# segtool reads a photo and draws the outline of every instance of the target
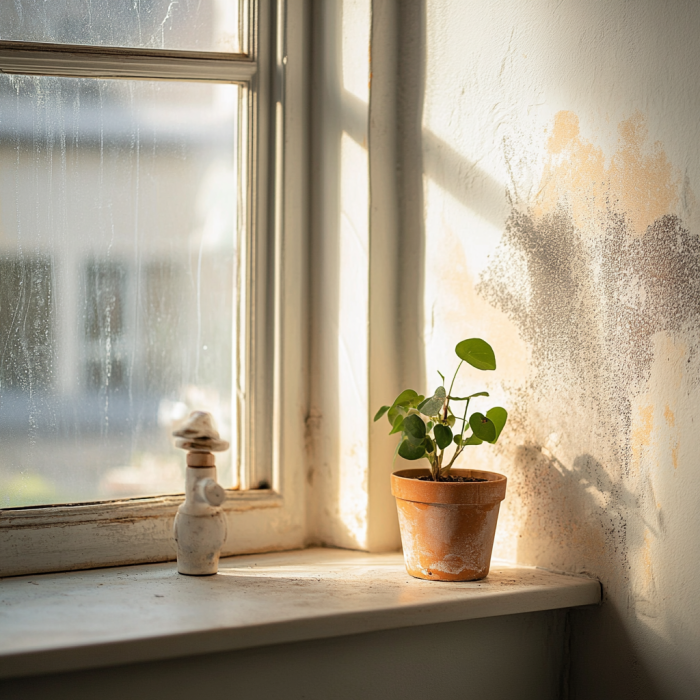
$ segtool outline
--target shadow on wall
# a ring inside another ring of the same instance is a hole
[[[398,314],[401,325],[399,335],[403,366],[401,373],[404,387],[425,387],[425,355],[423,335],[424,322],[425,244],[425,223],[423,185],[423,135],[422,122],[425,90],[426,14],[425,0],[417,0],[401,8],[399,12],[398,42],[397,109],[396,119],[398,132],[397,151],[398,196],[400,308]]]
[[[577,573],[594,574],[613,562],[624,580],[616,582],[614,592],[604,587],[603,605],[597,608],[570,611],[571,630],[569,691],[572,697],[593,698],[633,698],[637,700],[663,700],[663,696],[640,660],[628,625],[610,600],[611,596],[619,597],[629,585],[630,565],[628,552],[643,547],[638,528],[628,528],[628,519],[638,505],[635,496],[619,481],[613,481],[604,466],[588,453],[577,457],[569,468],[544,448],[520,446],[515,450],[510,489],[522,498],[524,490],[530,507],[520,530],[522,537],[517,560],[538,563],[551,569],[551,561],[566,561],[568,552],[574,550],[591,568]],[[673,649],[658,635],[653,644],[671,654]],[[595,667],[595,673],[581,671]]]
[[[356,546],[352,532],[346,527],[341,533],[329,529],[328,520],[337,528],[344,522],[338,517],[337,506],[325,495],[338,493],[339,485],[335,471],[328,467],[332,459],[336,460],[340,449],[338,437],[339,411],[337,392],[327,392],[326,387],[339,387],[340,369],[338,365],[339,343],[337,320],[339,312],[339,273],[340,259],[338,221],[341,205],[340,176],[342,131],[346,131],[355,142],[362,142],[366,134],[366,105],[352,95],[344,95],[342,79],[342,39],[340,2],[318,2],[312,13],[312,103],[311,114],[311,198],[310,213],[312,236],[310,270],[317,272],[310,285],[312,338],[323,338],[323,345],[311,341],[309,366],[317,370],[310,372],[311,406],[306,421],[306,447],[308,458],[307,482],[310,488],[322,493],[324,498],[310,498],[310,509],[317,508],[310,518],[318,542],[342,542],[348,547]],[[325,500],[335,511],[322,510],[319,504]],[[333,333],[326,327],[333,323]]]

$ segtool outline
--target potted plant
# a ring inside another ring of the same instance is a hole
[[[442,382],[431,397],[426,397],[411,389],[401,392],[391,406],[382,406],[374,417],[375,422],[386,414],[391,426],[391,434],[401,434],[396,453],[407,460],[427,460],[429,468],[400,470],[392,474],[392,493],[396,498],[405,562],[408,573],[415,577],[429,580],[458,581],[482,579],[488,574],[500,502],[505,496],[507,477],[493,472],[452,468],[467,447],[496,442],[506,423],[507,411],[499,406],[469,415],[469,404],[474,399],[489,395],[484,391],[461,397],[452,394],[456,376],[464,362],[480,370],[496,370],[494,350],[483,339],[473,338],[458,342],[455,351],[460,360],[447,392],[444,375],[439,372]],[[452,407],[462,403],[465,407],[456,414]]]

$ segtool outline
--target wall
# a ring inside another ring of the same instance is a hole
[[[395,551],[399,546],[398,524],[389,485],[394,445],[383,426],[371,422],[374,409],[400,392],[397,339],[398,267],[396,261],[398,204],[395,189],[395,133],[396,51],[394,32],[378,32],[384,40],[370,44],[371,36],[378,36],[375,23],[390,27],[396,20],[396,8],[392,2],[373,7],[371,0],[325,0],[312,4],[311,202],[311,295],[310,406],[307,418],[309,542],[374,551]]]
[[[205,696],[214,698],[243,697],[250,699],[328,700],[385,699],[418,700],[428,697],[463,698],[468,687],[470,696],[499,700],[556,700],[560,697],[562,649],[566,631],[565,612],[558,610],[392,630],[255,649],[68,673],[0,681],[0,696],[5,700],[37,700],[49,697],[59,700],[121,700],[126,697],[184,700]]]
[[[695,82],[700,66],[700,6],[693,2],[536,0],[526,3],[480,0],[430,0],[413,4],[401,28],[401,89],[406,108],[422,113],[420,160],[404,171],[403,207],[415,212],[417,198],[408,191],[411,171],[421,170],[422,271],[404,287],[421,311],[428,390],[455,365],[453,349],[458,340],[479,335],[493,344],[499,365],[493,376],[466,370],[459,391],[488,389],[511,413],[499,446],[474,449],[469,463],[507,473],[510,481],[494,555],[552,569],[593,575],[602,579],[606,601],[600,610],[573,613],[570,691],[574,698],[700,698],[700,584],[695,574],[700,554],[699,434],[695,409],[700,399],[700,232],[695,192],[700,190],[700,93]],[[411,122],[402,124],[408,149],[416,134]]]

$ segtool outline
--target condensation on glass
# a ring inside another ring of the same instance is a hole
[[[232,440],[232,451],[217,457],[224,485],[235,486],[237,469],[235,384],[239,282],[238,236],[237,127],[239,87],[227,84],[89,79],[0,75],[0,445],[0,507],[77,502],[182,492],[185,454],[173,448],[169,432],[190,410],[205,409],[213,412],[223,436]]]
[[[3,0],[0,4],[0,40],[133,48],[237,53],[241,51],[241,20],[238,0]]]

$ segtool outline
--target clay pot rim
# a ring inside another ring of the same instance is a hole
[[[438,484],[449,486],[477,486],[485,483],[501,481],[507,481],[507,477],[499,473],[482,470],[463,468],[452,468],[449,473],[459,476],[473,476],[479,478],[486,478],[487,482],[420,482]],[[417,481],[416,476],[426,476],[430,475],[430,470],[426,468],[407,468],[391,473],[398,478],[410,479]]]
[[[416,469],[401,469],[391,475],[391,489],[394,496],[402,500],[429,504],[458,505],[490,505],[498,503],[505,498],[507,479],[504,475],[493,472],[470,469],[452,469],[453,474],[461,476],[473,476],[487,479],[483,482],[446,482],[420,481],[416,477],[429,475],[430,471],[424,468]]]

